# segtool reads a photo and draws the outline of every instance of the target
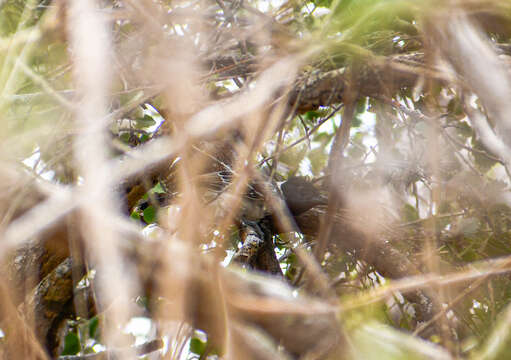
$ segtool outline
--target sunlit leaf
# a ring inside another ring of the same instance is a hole
[[[207,345],[207,343],[202,341],[196,337],[195,337],[190,340],[190,351],[196,354],[201,355],[203,354],[206,349]]]
[[[136,127],[140,129],[143,128],[145,128],[153,126],[157,123],[156,122],[151,116],[146,114],[141,118],[136,119]]]
[[[95,338],[96,337],[99,324],[99,320],[97,316],[94,316],[89,322],[89,335],[91,338]]]
[[[144,209],[143,213],[143,217],[144,221],[148,224],[155,222],[156,218],[156,211],[155,207],[151,205]]]
[[[61,354],[62,355],[72,355],[77,354],[80,350],[81,349],[80,342],[78,335],[74,332],[70,332],[65,336],[64,343],[64,348]]]

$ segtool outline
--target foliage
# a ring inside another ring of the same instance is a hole
[[[110,54],[89,54],[109,59],[108,70],[111,76],[103,119],[89,119],[104,125],[93,129],[106,149],[97,149],[105,162],[89,164],[98,177],[87,175],[86,161],[79,162],[85,144],[92,140],[75,119],[88,95],[79,86],[80,70],[70,28],[76,25],[69,19],[68,7],[59,1],[8,0],[0,2],[0,111],[3,124],[0,152],[3,163],[20,165],[38,181],[55,186],[47,189],[48,200],[57,192],[77,194],[78,207],[99,198],[120,203],[131,194],[136,200],[121,215],[118,204],[102,207],[92,205],[93,214],[105,221],[96,234],[110,234],[109,225],[131,218],[121,229],[136,227],[138,233],[188,244],[198,258],[207,253],[213,260],[192,262],[193,256],[175,256],[169,265],[188,271],[182,263],[187,258],[195,269],[225,262],[241,247],[244,197],[263,178],[276,183],[294,176],[308,176],[331,198],[338,196],[337,209],[323,210],[316,234],[286,231],[274,236],[275,250],[286,281],[301,292],[335,303],[339,314],[337,323],[354,348],[347,358],[422,359],[423,358],[505,359],[509,352],[511,283],[507,273],[511,253],[509,126],[506,123],[508,108],[502,103],[511,94],[511,82],[506,78],[511,54],[510,1],[468,1],[467,3],[417,2],[408,0],[154,2],[98,1],[109,14]],[[175,355],[187,348],[190,355],[205,359],[221,355],[223,350],[209,329],[195,328],[193,323],[201,314],[187,314],[183,304],[205,301],[198,291],[180,302],[170,298],[173,290],[163,291],[145,304],[153,323],[168,326],[167,319],[153,308],[168,303],[184,307],[172,310],[194,331],[185,331],[183,324],[170,352]],[[68,315],[71,326],[63,337],[62,356],[94,352],[103,325],[93,313],[90,320]],[[417,321],[421,311],[408,295],[417,289],[429,295],[440,315],[427,319],[423,329]],[[299,111],[299,101],[307,102],[307,92],[324,74],[343,69],[343,77],[325,91],[312,92],[316,99]],[[488,46],[487,52],[464,60],[480,71],[467,71],[450,49],[456,43],[460,52],[479,42]],[[342,179],[337,178],[331,164],[338,136],[347,122],[349,141],[342,150]],[[315,281],[305,256],[328,281],[335,301],[310,285]],[[115,181],[115,188],[100,196],[79,192],[91,184]],[[388,245],[412,264],[404,271],[396,259],[373,252]],[[133,303],[132,297],[146,298],[146,284],[127,290],[125,301]],[[138,188],[121,176],[123,164],[134,166],[122,174],[138,175]],[[95,253],[91,244],[88,255],[92,268],[106,261]],[[187,281],[154,281],[182,291]],[[12,207],[2,222],[6,226],[16,223],[10,217],[21,216]],[[158,262],[147,272],[156,277],[161,265]],[[495,84],[490,93],[483,85],[489,77]],[[164,256],[168,243],[151,256]],[[324,232],[332,222],[332,240]],[[35,227],[44,230],[58,219]],[[452,11],[453,22],[442,13]],[[357,237],[370,240],[361,245]],[[155,163],[161,171],[151,172]],[[239,157],[230,159],[231,150]]]

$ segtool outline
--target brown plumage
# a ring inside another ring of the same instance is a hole
[[[318,205],[325,205],[328,203],[328,199],[320,194],[319,190],[309,181],[303,177],[291,177],[280,186],[286,203],[292,215],[296,216]]]

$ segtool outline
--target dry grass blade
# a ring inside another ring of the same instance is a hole
[[[509,340],[511,331],[511,305],[508,305],[503,312],[499,314],[496,325],[481,349],[474,354],[473,359],[482,359],[486,360],[503,358],[503,356],[507,356]]]
[[[427,274],[405,278],[393,282],[388,286],[368,291],[364,297],[358,295],[356,299],[348,300],[340,304],[341,311],[345,311],[378,301],[388,296],[397,291],[405,293],[418,289],[430,287],[446,287],[453,286],[459,283],[471,282],[481,278],[486,279],[490,276],[495,276],[507,273],[511,271],[511,258],[507,257],[502,259],[492,260],[478,264],[477,269],[470,269],[443,275]]]
[[[112,57],[111,50],[110,34],[106,23],[98,11],[98,4],[92,0],[87,0],[69,4],[69,34],[74,56],[74,75],[78,96],[75,116],[80,135],[75,138],[74,153],[78,167],[83,175],[84,183],[80,190],[88,197],[81,208],[82,217],[79,225],[87,247],[101,273],[98,279],[98,296],[101,308],[110,307],[109,318],[106,323],[105,332],[107,343],[128,348],[129,344],[117,332],[118,324],[126,324],[131,317],[130,310],[117,301],[119,298],[126,299],[131,298],[134,290],[138,287],[134,279],[124,275],[133,271],[121,257],[119,249],[119,232],[105,217],[98,214],[96,206],[115,216],[117,210],[111,190],[113,186],[106,167],[107,161],[107,130],[102,120],[107,113],[107,98],[110,88],[111,73],[107,65]],[[126,354],[127,358],[135,357],[134,354]]]
[[[490,117],[496,121],[501,132],[500,136],[507,140],[511,126],[511,122],[508,117],[511,110],[511,104],[504,99],[511,97],[511,83],[509,72],[504,63],[496,54],[495,49],[491,47],[489,41],[464,16],[452,16],[446,24],[446,33],[448,45],[443,49],[448,52],[448,58],[473,90],[480,98]],[[493,71],[484,71],[490,69]]]
[[[207,1],[127,0],[0,0],[0,119],[3,130],[0,143],[0,268],[6,275],[0,285],[0,357],[85,359],[90,356],[133,358],[148,350],[154,359],[238,360],[423,359],[508,358],[511,281],[511,76],[511,2],[480,0],[442,3],[401,0],[276,2],[227,0]]]
[[[456,14],[447,21],[441,21],[446,25],[442,32],[436,33],[441,49],[447,60],[459,74],[469,87],[480,99],[488,115],[496,124],[497,134],[493,132],[485,120],[477,114],[477,110],[471,110],[470,105],[466,105],[466,109],[480,137],[489,148],[506,162],[508,167],[510,163],[510,145],[509,140],[511,132],[511,122],[508,115],[511,111],[511,105],[507,99],[511,98],[511,81],[508,69],[505,64],[497,55],[494,48],[490,46],[489,42],[467,18],[461,14]]]

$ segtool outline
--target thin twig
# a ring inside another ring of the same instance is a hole
[[[259,162],[256,166],[260,166],[284,152],[286,151],[307,139],[312,134],[319,129],[319,127],[334,116],[344,105],[345,104],[342,104],[336,107],[335,107],[333,111],[326,117],[318,122],[307,134],[281,150],[277,153],[272,154],[272,155],[267,157]]]

